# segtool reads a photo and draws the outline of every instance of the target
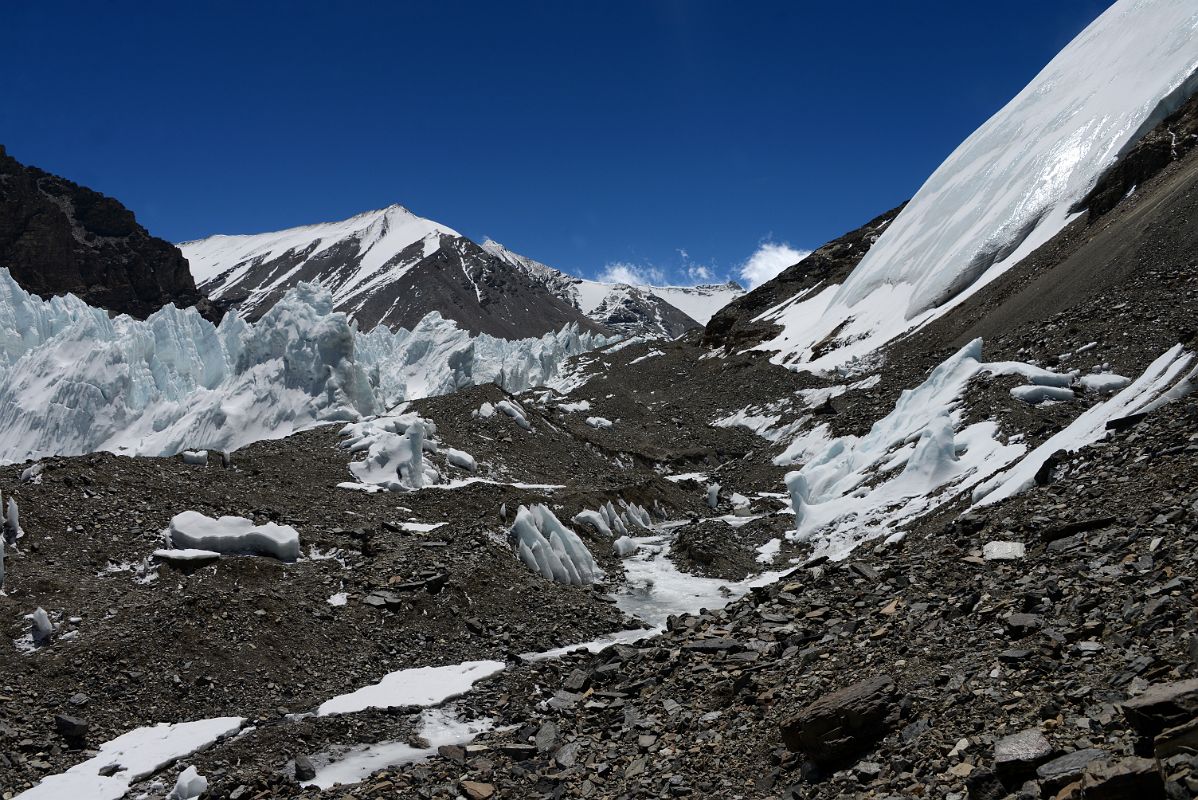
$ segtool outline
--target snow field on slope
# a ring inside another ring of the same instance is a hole
[[[193,310],[167,306],[142,322],[122,315],[114,318],[70,295],[45,301],[22,290],[5,270],[0,269],[0,463],[105,450],[130,455],[170,455],[186,449],[232,450],[258,440],[280,438],[325,422],[361,420],[407,399],[447,393],[490,380],[513,392],[556,378],[565,359],[611,341],[570,327],[537,339],[510,341],[483,335],[474,337],[433,312],[411,330],[357,332],[342,313],[334,312],[331,294],[308,283],[291,290],[255,324],[229,314],[216,326]]]
[[[631,287],[662,299],[702,325],[706,325],[714,314],[745,292],[728,284],[719,285],[681,286],[656,286],[644,284]],[[580,279],[574,285],[576,306],[584,313],[590,315],[610,296],[621,289],[623,285]]]
[[[929,178],[840,287],[832,284],[810,298],[783,303],[763,316],[782,325],[783,334],[757,348],[778,351],[774,362],[813,371],[828,370],[865,357],[887,341],[946,312],[1059,232],[1075,215],[1073,208],[1123,152],[1198,89],[1198,8],[1189,0],[1119,0],[1065,47],[1021,92],[962,143]],[[812,349],[834,333],[837,346],[816,358]]]

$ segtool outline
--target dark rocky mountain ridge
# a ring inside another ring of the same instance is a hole
[[[45,297],[73,293],[90,304],[143,319],[168,302],[183,307],[199,304],[204,300],[178,247],[148,234],[129,210],[112,198],[36,168],[22,165],[0,145],[0,266],[8,268],[21,287]],[[204,308],[210,315],[215,311],[204,303]]]

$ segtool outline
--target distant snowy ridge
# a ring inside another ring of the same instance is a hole
[[[811,296],[785,302],[760,317],[783,325],[783,333],[760,348],[779,351],[776,362],[816,370],[840,366],[948,310],[1055,235],[1072,219],[1073,209],[1120,154],[1198,90],[1198,7],[1190,0],[1120,0],[1063,49],[1026,88],[961,144],[932,175],[841,286],[828,286]],[[831,341],[818,357],[813,352],[817,344]]]
[[[219,235],[180,244],[202,291],[250,320],[258,318],[301,282],[318,283],[331,294],[334,310],[345,312],[364,331],[380,326],[392,329],[415,327],[429,312],[436,311],[468,331],[513,339],[529,338],[575,324],[585,329],[599,329],[572,304],[562,299],[544,278],[547,268],[530,261],[516,267],[448,227],[419,216],[401,206],[394,205],[337,222],[303,226],[277,232],[231,236]]]
[[[594,312],[614,297],[632,290],[655,297],[701,326],[706,324],[715,313],[746,291],[734,281],[721,284],[706,284],[691,286],[663,286],[596,281],[575,277],[511,251],[498,242],[487,239],[481,247],[512,265],[525,270],[557,294],[594,319],[601,321]]]
[[[193,310],[167,306],[142,322],[122,315],[114,318],[70,295],[45,301],[22,290],[5,270],[0,269],[0,462],[9,463],[55,454],[68,455],[104,450],[133,455],[165,455],[188,449],[234,449],[257,440],[282,437],[325,421],[352,421],[381,412],[403,400],[445,393],[491,380],[514,392],[552,380],[568,357],[605,344],[612,339],[570,328],[538,338],[511,341],[485,335],[473,336],[436,314],[430,314],[412,330],[357,332],[344,313],[334,311],[330,292],[306,283],[291,290],[255,324],[230,314],[216,327]]]

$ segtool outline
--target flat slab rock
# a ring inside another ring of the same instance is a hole
[[[883,675],[853,684],[818,699],[781,724],[783,741],[790,750],[804,753],[818,764],[834,764],[850,759],[864,751],[881,739],[897,721],[898,713],[895,683],[889,675]]]
[[[1129,724],[1143,736],[1152,737],[1169,728],[1184,724],[1198,716],[1198,679],[1189,679],[1184,681],[1150,686],[1145,692],[1123,703],[1123,712]]]
[[[1029,729],[1004,737],[996,742],[994,749],[994,773],[1007,785],[1018,784],[1035,776],[1037,767],[1050,759],[1053,753],[1052,746],[1038,729]]]
[[[1165,796],[1164,782],[1157,764],[1153,759],[1133,757],[1113,762],[1094,764],[1088,769],[1082,782],[1082,796],[1088,800],[1142,800]]]

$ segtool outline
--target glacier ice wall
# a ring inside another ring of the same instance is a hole
[[[1065,47],[1020,93],[964,141],[929,178],[842,285],[773,312],[787,332],[762,348],[781,351],[780,362],[820,369],[841,365],[936,315],[998,275],[1060,231],[1071,218],[1071,210],[1119,155],[1198,90],[1198,5],[1191,0],[1119,0]],[[816,358],[812,348],[834,334],[839,346]]]
[[[166,306],[142,322],[122,315],[114,318],[70,295],[43,300],[22,290],[6,270],[0,268],[0,462],[9,463],[56,454],[70,455],[99,450],[142,455],[168,455],[187,449],[231,450],[257,440],[282,437],[325,421],[356,421],[405,400],[449,392],[476,383],[494,380],[513,392],[552,378],[567,357],[607,343],[608,338],[568,329],[536,339],[513,341],[471,335],[433,312],[412,330],[357,332],[344,314],[334,311],[330,293],[307,283],[292,290],[254,324],[231,314],[215,326],[193,310]]]

